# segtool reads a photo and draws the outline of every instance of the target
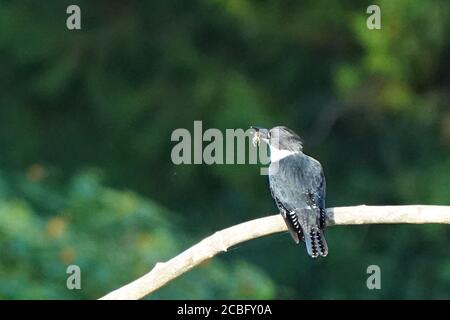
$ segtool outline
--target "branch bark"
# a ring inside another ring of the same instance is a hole
[[[252,239],[287,230],[286,226],[280,214],[248,221],[216,232],[167,262],[158,262],[151,271],[130,283],[104,296],[99,299],[113,300],[122,299],[131,300],[143,298],[194,267],[235,245]],[[338,225],[385,224],[401,223],[418,224],[430,223],[450,224],[450,206],[409,205],[405,206],[368,206],[363,205],[351,207],[340,207],[327,209],[327,226]]]

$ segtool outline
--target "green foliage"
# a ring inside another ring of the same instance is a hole
[[[173,214],[154,202],[144,199],[129,191],[119,191],[102,186],[98,176],[93,172],[84,172],[74,177],[65,190],[45,190],[39,182],[32,182],[33,193],[30,187],[16,189],[21,195],[20,199],[4,199],[4,195],[13,190],[2,190],[0,205],[0,242],[2,251],[0,293],[0,298],[50,299],[73,298],[96,298],[144,274],[157,262],[166,260],[183,250],[185,245],[194,242],[183,231],[169,223]],[[228,264],[218,261],[202,266],[196,271],[177,281],[176,285],[163,289],[152,297],[159,298],[187,297],[200,299],[213,298],[274,298],[274,287],[271,280],[257,267],[238,260]],[[66,268],[72,264],[78,265],[82,272],[81,291],[66,289]],[[36,191],[45,199],[61,198],[60,206],[56,207],[51,203],[34,204]],[[3,177],[1,182],[21,185],[31,183],[24,181],[5,181]],[[229,282],[229,276],[236,280]]]
[[[144,273],[158,261],[166,260],[218,229],[275,212],[265,177],[259,176],[259,166],[243,165],[174,165],[170,160],[172,130],[182,127],[192,130],[194,120],[203,120],[203,128],[246,128],[250,125],[272,126],[284,123],[305,137],[305,152],[321,160],[327,177],[328,206],[363,204],[450,204],[450,112],[448,105],[449,2],[444,0],[416,2],[402,0],[378,1],[382,14],[382,30],[367,30],[366,23],[368,1],[203,1],[34,1],[1,1],[0,8],[0,245],[0,298],[96,298]],[[330,229],[327,234],[331,254],[325,260],[313,261],[285,235],[249,242],[184,275],[150,298],[450,298],[450,252],[445,249],[450,237],[447,226],[367,226]],[[67,291],[65,269],[71,262],[82,267],[82,291]],[[65,28],[66,6],[76,3],[82,8],[82,30],[70,31]],[[378,264],[382,269],[382,291],[370,291],[365,287],[367,265]]]

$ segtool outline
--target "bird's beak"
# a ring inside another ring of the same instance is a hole
[[[269,131],[268,129],[254,126],[251,126],[250,129],[253,129],[255,132],[254,136],[252,140],[252,141],[255,146],[259,144],[261,140],[267,143],[268,143],[268,135]]]

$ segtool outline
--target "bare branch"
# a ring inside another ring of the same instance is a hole
[[[101,299],[139,299],[153,292],[192,268],[235,245],[252,239],[287,230],[286,226],[280,214],[257,219],[242,223],[217,232],[168,261],[163,263],[157,263],[150,272],[130,283],[102,297]],[[450,224],[450,206],[409,205],[405,206],[363,206],[331,208],[327,210],[328,217],[327,226],[336,225],[384,224],[399,223],[405,223],[416,224],[431,223]]]

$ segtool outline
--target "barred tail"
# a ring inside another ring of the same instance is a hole
[[[317,226],[312,226],[309,231],[304,233],[305,237],[305,241],[308,254],[313,258],[317,258],[319,256],[325,257],[328,253],[328,247],[322,230]]]

